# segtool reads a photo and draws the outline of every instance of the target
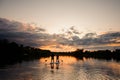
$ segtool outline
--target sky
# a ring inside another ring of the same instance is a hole
[[[0,39],[6,38],[12,41],[15,41],[22,44],[30,46],[37,47],[43,49],[48,49],[48,50],[61,52],[66,51],[73,51],[77,49],[78,48],[83,48],[89,50],[108,49],[112,50],[113,49],[120,48],[120,0],[0,0]]]

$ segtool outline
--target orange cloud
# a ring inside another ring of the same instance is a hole
[[[75,51],[76,49],[76,47],[67,45],[63,45],[59,44],[60,45],[56,44],[51,45],[43,46],[42,46],[39,48],[49,50],[55,52],[62,52]]]
[[[107,44],[107,46],[115,47],[120,46],[120,42],[119,44],[117,43],[113,43],[111,44]]]

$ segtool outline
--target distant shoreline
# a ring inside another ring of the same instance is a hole
[[[77,49],[76,51],[70,52],[52,52],[48,50],[43,50],[41,49],[28,46],[26,46],[20,45],[15,42],[10,42],[6,39],[2,39],[4,40],[0,40],[0,54],[1,52],[0,57],[0,66],[11,64],[14,64],[19,62],[20,64],[23,61],[28,61],[41,58],[43,57],[47,57],[51,56],[51,52],[52,53],[63,56],[73,56],[79,59],[82,59],[84,57],[89,58],[102,59],[109,60],[114,59],[112,60],[120,61],[120,49],[117,49],[113,51],[107,50],[100,50],[91,52],[89,51],[84,51],[84,49]]]

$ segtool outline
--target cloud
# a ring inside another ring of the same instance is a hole
[[[81,38],[78,37],[80,36],[72,36],[73,41],[77,44],[80,45],[92,45],[97,44],[95,45],[104,44],[116,43],[120,43],[119,41],[120,39],[120,32],[109,32],[109,33],[98,35],[95,33],[90,33],[84,34],[86,35]]]
[[[72,27],[70,27],[71,32],[75,34],[81,34],[78,30],[77,31],[73,25]]]
[[[22,23],[15,21],[11,21],[7,19],[3,18],[0,18],[0,31],[9,31],[13,32],[11,31],[16,32],[45,32],[45,29],[39,27],[33,26],[29,24]]]
[[[0,18],[0,39],[7,39],[9,40],[18,42],[29,46],[39,46],[42,44],[40,43],[39,43],[41,39],[44,39],[45,40],[49,38],[49,34],[45,33],[45,29],[39,27],[33,26],[29,24],[26,24],[15,21],[11,21],[7,19],[3,18]]]
[[[85,34],[86,35],[82,38],[93,38],[97,36],[97,34],[95,33],[89,33]]]
[[[80,35],[82,33],[80,32],[76,29],[75,28],[73,25],[72,27],[71,27],[65,31],[63,28],[62,31],[66,33],[63,34],[67,34],[65,35],[70,37],[74,35]]]
[[[63,35],[60,39],[56,38],[58,39],[58,43],[61,44],[65,45],[74,46],[80,48],[78,47],[89,49],[89,48],[93,48],[96,49],[94,48],[99,49],[97,48],[101,49],[99,48],[104,49],[111,49],[115,47],[116,47],[120,48],[120,46],[117,44],[120,44],[120,32],[109,32],[109,33],[98,35],[95,33],[90,33],[84,34],[86,35],[81,38],[78,37],[80,36],[75,35],[71,36],[71,39],[67,38],[66,39]]]
[[[98,42],[100,42],[102,44],[117,43],[120,43],[116,41],[119,40],[120,40],[120,32],[108,32],[110,33],[103,34],[98,36]]]
[[[58,34],[50,34],[46,33],[46,30],[42,28],[38,27],[32,25],[19,22],[15,21],[11,21],[7,19],[3,18],[0,18],[0,39],[9,39],[7,40],[18,42],[18,43],[26,45],[26,46],[41,47],[49,46],[49,48],[54,48],[59,49],[57,50],[64,49],[64,50],[67,49],[63,46],[66,46],[70,48],[73,47],[71,48],[75,48],[77,47],[89,49],[90,48],[95,48],[96,46],[96,49],[103,47],[106,48],[110,48],[111,50],[111,47],[120,47],[118,44],[120,44],[120,32],[108,32],[104,34],[98,35],[95,33],[91,33],[83,34],[85,35],[81,38],[79,37],[82,33],[78,31],[78,30],[74,28],[76,27],[71,27],[66,31],[64,32],[66,33]],[[51,44],[51,47],[50,46]]]

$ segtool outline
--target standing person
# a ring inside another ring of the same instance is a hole
[[[59,63],[59,55],[57,53],[56,58],[56,63]]]
[[[53,63],[54,65],[54,54],[52,52],[51,57],[51,65]]]

